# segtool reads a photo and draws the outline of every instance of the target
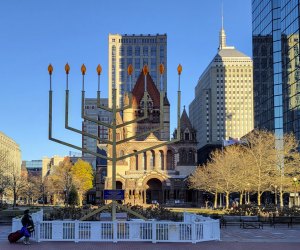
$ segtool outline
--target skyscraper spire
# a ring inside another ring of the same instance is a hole
[[[224,24],[223,11],[223,2],[222,0],[221,15],[221,29],[219,35],[219,50],[220,50],[226,47],[226,36],[224,28]]]
[[[223,2],[222,0],[221,11],[222,25],[222,29],[224,29],[224,25],[223,14]]]

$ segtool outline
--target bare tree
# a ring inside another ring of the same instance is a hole
[[[51,186],[53,190],[51,195],[57,195],[61,196],[64,195],[63,199],[64,199],[65,203],[67,202],[69,193],[71,189],[72,185],[72,162],[71,162],[69,157],[66,157],[63,161],[59,166],[54,166],[53,170],[49,176],[47,185],[49,188],[49,190]]]
[[[266,131],[258,130],[254,130],[247,136],[242,145],[226,147],[223,151],[216,151],[212,154],[211,161],[205,165],[198,167],[189,179],[190,183],[190,187],[210,192],[215,194],[215,207],[216,205],[217,195],[218,191],[226,194],[226,206],[228,209],[229,203],[229,195],[233,192],[240,192],[240,203],[243,203],[243,194],[252,192],[257,194],[257,203],[261,206],[261,197],[264,192],[274,190],[274,187],[280,187],[280,203],[283,207],[283,193],[292,190],[292,178],[300,176],[299,166],[300,160],[300,156],[297,149],[298,143],[294,135],[284,135],[279,142],[273,133]],[[281,143],[281,147],[278,143]]]
[[[299,179],[300,175],[299,164],[300,166],[300,155],[298,151],[298,142],[293,134],[286,134],[282,139],[282,146],[277,148],[277,155],[276,153],[277,158],[275,163],[276,167],[276,172],[275,170],[274,178],[272,178],[272,185],[275,190],[275,187],[279,187],[280,206],[283,207],[283,194],[286,192],[292,192],[293,190],[292,185],[293,187],[293,178],[296,177]]]
[[[1,187],[2,185],[3,191],[1,192],[5,191],[13,196],[13,207],[15,207],[17,199],[25,185],[26,180],[26,176],[24,176],[20,170],[22,166],[16,166],[16,165],[9,157],[9,152],[6,150],[0,150],[0,167],[2,174],[1,173],[3,180]]]
[[[250,186],[254,189],[257,194],[257,204],[261,206],[261,197],[264,192],[271,190],[272,178],[276,172],[276,161],[277,157],[275,143],[275,136],[271,132],[260,130],[253,130],[247,137],[247,142],[244,148],[245,152],[244,156],[248,163],[247,165],[249,169],[251,174],[248,179]]]
[[[242,172],[242,166],[240,163],[240,153],[241,153],[238,146],[233,145],[233,146],[225,148],[222,152],[218,154],[216,158],[217,159],[216,161],[214,157],[214,160],[217,164],[217,171],[216,171],[219,176],[221,189],[225,194],[226,200],[226,208],[229,208],[230,194],[230,193],[234,192],[238,190],[238,184],[237,180],[241,179],[240,173]]]
[[[214,206],[216,209],[217,205],[218,190],[220,190],[219,181],[216,176],[215,173],[215,165],[210,162],[206,164],[198,167],[197,168],[193,174],[189,177],[189,184],[190,188],[196,189],[208,192],[214,195]]]
[[[6,168],[6,164],[8,160],[8,155],[6,151],[2,150],[0,150],[0,201],[3,202],[3,197],[8,189],[9,185],[9,179],[7,175],[4,170]]]
[[[21,192],[22,196],[25,198],[26,198],[28,204],[32,204],[32,202],[38,200],[41,196],[41,191],[40,187],[41,183],[41,178],[40,178],[36,176],[29,176],[26,183],[24,183],[24,187]]]

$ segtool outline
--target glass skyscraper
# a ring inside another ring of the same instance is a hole
[[[256,128],[267,129],[275,132],[277,138],[281,138],[283,134],[293,132],[299,141],[300,137],[300,108],[299,53],[299,0],[252,0],[252,22],[253,44],[254,82],[254,124]]]

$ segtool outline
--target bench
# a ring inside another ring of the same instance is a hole
[[[291,217],[290,227],[291,225],[291,227],[296,224],[300,224],[300,217],[298,216],[293,216],[295,217]]]
[[[225,228],[230,225],[240,225],[241,221],[240,216],[236,216],[224,215],[220,220],[220,228],[225,227]]]
[[[259,216],[230,216],[224,215],[220,220],[220,228],[225,228],[228,226],[240,226],[240,228],[247,229],[253,229],[258,228],[256,229],[262,228],[263,230],[263,221],[260,220]]]
[[[260,221],[258,216],[241,216],[241,219],[240,228],[247,229],[257,229],[262,228],[263,230],[263,223]]]
[[[289,228],[292,224],[292,217],[284,216],[275,216],[273,217],[272,217],[271,221],[270,226],[273,226],[275,229],[275,225],[280,224],[284,224],[288,225]]]

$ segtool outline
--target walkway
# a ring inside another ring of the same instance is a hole
[[[139,249],[146,250],[184,250],[188,249],[215,250],[267,250],[299,250],[300,238],[300,226],[290,229],[286,226],[282,226],[275,229],[266,225],[263,229],[241,229],[238,227],[230,227],[221,230],[221,241],[217,242],[204,242],[195,244],[187,243],[158,243],[156,244],[140,242],[101,243],[95,242],[91,243],[55,242],[45,242],[37,243],[33,242],[31,246],[26,246],[21,243],[11,244],[7,241],[7,236],[10,230],[11,226],[0,226],[0,250],[22,250],[28,248],[31,250],[42,250],[46,249],[65,250],[91,250],[95,249],[108,250],[141,250]]]

